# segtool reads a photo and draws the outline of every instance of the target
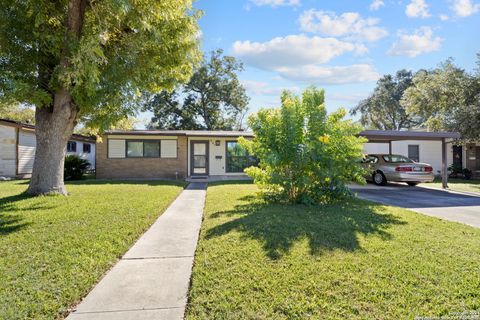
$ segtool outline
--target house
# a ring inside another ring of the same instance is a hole
[[[241,131],[202,131],[168,130],[123,131],[113,130],[105,133],[102,137],[101,142],[97,143],[96,164],[96,172],[97,178],[113,179],[118,178],[154,178],[181,179],[189,177],[245,177],[243,169],[250,166],[255,160],[247,154],[239,145],[237,141],[238,137],[252,138],[254,133]]]
[[[237,141],[238,137],[253,138],[253,133],[242,131],[200,131],[178,130],[145,130],[129,131],[113,130],[105,132],[101,140],[97,145],[96,173],[98,178],[112,179],[129,178],[154,178],[181,179],[191,177],[221,177],[225,178],[244,177],[243,169],[255,163],[255,159],[249,156],[239,145]],[[432,165],[436,174],[442,175],[444,161],[447,165],[455,164],[471,170],[480,173],[480,145],[470,144],[463,146],[454,146],[454,141],[460,137],[457,133],[445,132],[419,132],[366,130],[359,134],[368,138],[369,142],[364,147],[365,153],[396,153],[404,155],[421,162],[426,162]],[[442,152],[445,145],[445,153]]]
[[[35,126],[11,120],[4,119],[0,119],[0,176],[11,177],[28,177],[32,172],[36,145]],[[75,154],[89,161],[91,169],[95,169],[95,160],[96,142],[95,138],[81,135],[74,134],[68,143],[67,148],[67,155]]]

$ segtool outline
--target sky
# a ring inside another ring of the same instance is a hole
[[[259,0],[198,0],[194,6],[204,12],[199,22],[201,30],[202,50],[206,52],[220,48],[227,54],[235,57],[244,63],[245,69],[239,76],[250,97],[249,110],[254,113],[258,108],[279,106],[280,90],[287,89],[299,93],[307,86],[314,85],[325,89],[327,110],[333,111],[341,107],[350,109],[372,92],[376,82],[382,75],[394,73],[403,68],[415,71],[421,68],[431,69],[452,56],[458,65],[470,71],[475,69],[476,55],[480,50],[480,0]]]

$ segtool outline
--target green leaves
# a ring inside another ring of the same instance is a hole
[[[243,71],[243,65],[236,61],[235,57],[223,56],[223,50],[212,51],[210,58],[204,57],[203,63],[196,69],[191,78],[181,89],[184,97],[182,102],[179,101],[179,94],[175,93],[161,92],[157,94],[147,103],[146,108],[154,113],[151,125],[152,127],[168,129],[193,129],[226,130],[237,129],[241,127],[244,114],[246,113],[249,99],[244,88],[238,79],[237,72]]]
[[[402,100],[402,104],[406,107],[409,112],[425,119],[424,126],[431,130],[437,131],[442,130],[460,131],[464,140],[479,140],[480,125],[478,121],[468,121],[468,119],[478,119],[478,111],[480,108],[480,77],[469,73],[455,65],[451,59],[449,59],[437,68],[428,71],[424,70],[418,72],[413,79],[413,84],[405,93]]]
[[[77,38],[70,35],[66,29],[68,0],[54,1],[43,0],[15,2],[0,0],[0,69],[0,99],[5,100],[9,99],[41,107],[50,105],[57,90],[64,88],[71,93],[75,105],[79,107],[82,118],[91,125],[107,127],[110,123],[133,113],[140,107],[140,100],[135,92],[156,92],[166,89],[171,90],[180,83],[187,82],[200,58],[197,38],[199,13],[193,9],[191,0],[89,1],[85,13],[81,36]],[[61,61],[66,61],[66,65],[62,65]]]
[[[363,126],[373,129],[388,130],[398,130],[409,129],[419,124],[421,119],[413,116],[407,112],[405,107],[401,103],[402,96],[406,89],[412,85],[412,81],[413,75],[411,71],[404,70],[400,70],[394,75],[385,75],[377,81],[377,85],[372,94],[367,98],[363,100],[351,111],[352,115],[361,114],[360,121]]]
[[[287,92],[283,92],[281,97],[282,105],[279,109],[263,109],[249,118],[249,125],[255,133],[255,138],[251,141],[240,139],[240,143],[259,159],[259,167],[252,167],[244,170],[261,187],[264,196],[272,200],[284,202],[314,204],[329,202],[347,196],[349,192],[346,184],[353,181],[364,183],[363,170],[359,164],[363,154],[363,144],[365,140],[356,136],[361,130],[360,126],[354,124],[349,120],[344,120],[346,113],[343,109],[328,115],[324,105],[324,91],[311,87],[304,92],[301,98]]]
[[[7,119],[33,124],[35,123],[35,111],[28,106],[23,106],[13,103],[14,104],[4,105],[0,104],[0,118]]]
[[[429,70],[420,70],[413,75],[410,71],[402,70],[398,71],[395,76],[385,75],[377,82],[377,86],[369,97],[358,104],[352,111],[353,115],[360,113],[360,123],[368,128],[386,130],[401,130],[422,127],[432,131],[455,131],[460,132],[464,141],[480,141],[480,72],[470,73],[455,65],[453,59],[448,59],[436,68]],[[479,58],[477,64],[480,63],[480,54]]]

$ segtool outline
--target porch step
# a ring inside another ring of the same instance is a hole
[[[185,179],[188,182],[203,182],[224,181],[247,180],[251,181],[253,179],[243,174],[241,175],[227,175],[207,176],[190,176]]]
[[[195,180],[199,180],[208,179],[208,176],[200,176],[196,175],[198,176],[190,176],[189,179]]]

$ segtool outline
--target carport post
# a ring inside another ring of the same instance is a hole
[[[392,155],[392,140],[389,140],[389,155]]]
[[[442,138],[442,168],[441,172],[442,178],[442,187],[443,189],[447,189],[448,187],[448,179],[447,160],[447,154],[446,139],[444,138]]]

